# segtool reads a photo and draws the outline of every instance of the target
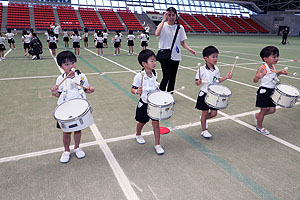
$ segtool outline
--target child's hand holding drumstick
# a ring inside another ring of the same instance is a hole
[[[199,74],[198,78],[199,76],[198,80],[195,81],[195,83],[198,87],[202,82],[202,80],[200,76],[200,71],[201,63],[198,63],[198,74]]]

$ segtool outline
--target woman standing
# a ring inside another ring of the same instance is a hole
[[[161,66],[163,74],[163,78],[160,84],[160,90],[165,91],[167,86],[167,91],[169,92],[174,90],[176,76],[179,64],[181,57],[180,45],[189,51],[196,56],[196,51],[190,48],[185,42],[187,38],[185,31],[183,26],[178,23],[178,15],[176,9],[173,7],[169,7],[163,17],[162,22],[158,26],[155,32],[156,37],[160,36],[159,45],[159,49],[170,49],[172,45],[173,40],[177,27],[180,26],[173,48],[172,47],[171,61],[161,62]]]

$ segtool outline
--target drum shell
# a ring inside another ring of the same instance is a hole
[[[168,104],[164,105],[156,105],[156,104],[148,100],[148,104],[147,113],[150,118],[156,120],[164,120],[168,119],[173,115],[174,111],[174,100]],[[152,93],[147,96],[149,97]]]
[[[277,84],[271,98],[271,99],[273,102],[275,104],[282,107],[287,108],[292,108],[296,102],[299,95],[297,96],[293,96],[285,93],[279,89]],[[279,85],[283,85],[283,84],[279,84]],[[288,85],[286,84],[284,84],[284,85]],[[291,87],[293,87],[292,85]]]
[[[56,110],[65,103],[64,101],[64,103],[56,107],[56,108],[53,113],[54,118],[55,118],[63,131],[66,132],[72,132],[82,130],[90,126],[94,123],[94,120],[92,114],[93,109],[91,107],[89,103],[88,102],[88,106],[83,113],[78,116],[71,118],[67,120],[64,120],[56,118],[55,115]]]
[[[210,89],[208,85],[208,92],[205,98],[205,101],[207,105],[216,109],[225,109],[228,105],[230,100],[231,92],[229,95],[219,94],[216,92]],[[222,87],[224,87],[223,85]]]

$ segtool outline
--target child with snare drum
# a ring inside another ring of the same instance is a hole
[[[227,79],[231,79],[232,77],[232,73],[230,72],[224,77],[220,77],[219,67],[215,66],[218,60],[218,56],[219,52],[217,48],[213,46],[209,46],[205,48],[204,47],[202,54],[206,64],[198,69],[196,75],[195,79],[195,84],[198,86],[202,84],[197,100],[196,107],[198,110],[202,110],[201,121],[202,132],[201,133],[202,136],[207,139],[212,137],[211,133],[208,132],[207,120],[216,116],[217,114],[218,109],[211,107],[205,102],[205,98],[207,94],[208,90],[208,86],[211,84],[218,84],[226,80]],[[200,71],[200,76],[199,74]]]
[[[57,56],[57,62],[60,67],[66,72],[58,77],[56,81],[56,85],[51,89],[52,95],[59,98],[57,104],[59,105],[67,101],[77,98],[86,98],[86,93],[93,93],[95,89],[89,85],[87,77],[78,70],[73,71],[72,68],[76,69],[76,62],[77,60],[75,55],[70,51],[62,51]],[[63,142],[65,150],[62,155],[60,159],[60,163],[65,163],[69,162],[70,156],[70,150],[71,136],[71,132],[63,132]],[[85,154],[79,146],[81,137],[81,130],[74,132],[74,141],[75,145],[74,148],[74,152],[77,158],[84,158]],[[83,87],[78,86],[73,83],[74,81],[87,88],[88,89],[83,89]],[[61,82],[67,75],[67,79],[59,86],[58,86]],[[60,128],[58,122],[57,124],[57,128]]]
[[[142,50],[138,56],[138,63],[142,66],[143,70],[135,76],[132,84],[131,93],[136,94],[142,95],[138,103],[136,110],[136,114],[135,118],[138,122],[136,128],[136,141],[140,144],[145,144],[145,140],[141,134],[142,129],[147,122],[148,122],[150,118],[147,114],[148,103],[147,96],[152,92],[158,91],[158,85],[156,81],[157,79],[157,75],[155,71],[156,65],[156,57],[153,51],[149,50]],[[157,154],[160,155],[164,154],[164,150],[160,144],[160,129],[158,120],[151,119],[152,121],[152,125],[154,133],[155,140],[155,144],[154,148]]]
[[[254,113],[253,116],[256,127],[257,132],[267,136],[270,132],[262,126],[263,122],[265,116],[276,112],[276,105],[272,101],[271,97],[274,91],[276,85],[279,81],[277,77],[282,74],[288,75],[287,70],[281,70],[277,71],[274,65],[278,62],[279,56],[279,49],[274,46],[267,46],[260,51],[260,56],[265,63],[259,67],[253,80],[256,84],[260,79],[260,84],[259,88],[257,92],[256,101],[256,107],[260,107],[260,113]]]

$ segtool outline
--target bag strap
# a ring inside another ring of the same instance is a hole
[[[178,32],[180,28],[180,24],[178,24],[177,27],[174,37],[172,42],[171,51],[172,52],[173,47],[175,43],[175,41],[177,37]]]

